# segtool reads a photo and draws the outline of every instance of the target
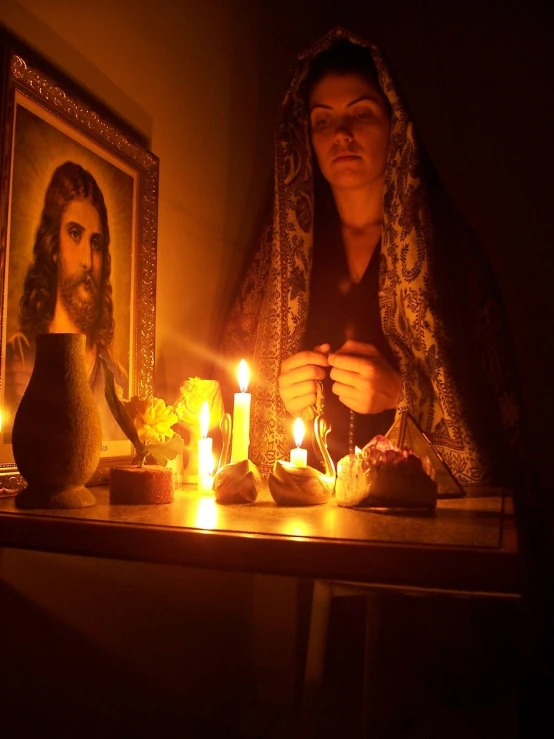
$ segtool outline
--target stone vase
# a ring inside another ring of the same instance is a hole
[[[96,502],[92,492],[84,486],[97,468],[101,450],[102,432],[98,408],[87,378],[85,364],[85,336],[80,334],[43,334],[36,337],[36,353],[33,371],[28,385],[17,410],[12,430],[12,445],[15,462],[27,485],[15,498],[16,506],[28,508],[79,508],[92,505]]]

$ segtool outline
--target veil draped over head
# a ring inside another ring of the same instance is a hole
[[[397,360],[403,386],[397,412],[409,411],[461,484],[486,483],[502,484],[513,481],[514,461],[523,457],[520,406],[504,310],[490,268],[475,237],[455,209],[424,152],[380,50],[338,27],[297,58],[282,106],[275,136],[275,169],[273,223],[264,234],[241,286],[227,325],[223,346],[225,354],[234,361],[244,357],[252,363],[253,373],[250,457],[266,475],[276,459],[287,457],[291,444],[291,424],[277,390],[281,361],[301,349],[307,321],[314,227],[314,157],[311,146],[305,82],[315,55],[344,38],[370,48],[378,73],[380,85],[391,106],[391,128],[385,183],[383,227],[379,275],[379,303],[383,331]]]

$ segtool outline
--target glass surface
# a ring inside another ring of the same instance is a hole
[[[219,505],[211,494],[201,494],[191,485],[176,490],[173,503],[164,505],[148,505],[138,506],[110,505],[108,488],[104,487],[91,488],[98,502],[90,508],[71,510],[27,510],[23,512],[16,508],[13,498],[0,500],[0,513],[96,521],[125,525],[181,528],[249,535],[262,535],[349,541],[376,541],[426,545],[498,548],[500,540],[503,504],[502,489],[474,489],[466,498],[439,500],[435,512],[421,512],[339,508],[333,497],[327,504],[305,507],[280,507],[275,504],[268,490],[264,489],[254,504],[238,505]]]

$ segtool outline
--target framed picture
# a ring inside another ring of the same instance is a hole
[[[87,336],[86,366],[102,420],[103,438],[100,465],[91,483],[105,483],[110,466],[132,459],[132,447],[115,422],[106,404],[101,357],[109,364],[123,397],[151,397],[154,363],[157,212],[159,161],[137,137],[75,84],[3,31],[0,40],[2,54],[0,224],[0,494],[16,492],[23,483],[15,465],[11,444],[11,431],[17,408],[33,368],[35,335],[47,332],[78,332]]]

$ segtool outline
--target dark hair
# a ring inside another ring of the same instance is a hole
[[[343,75],[355,73],[363,76],[380,90],[378,73],[370,50],[364,46],[352,42],[346,39],[341,39],[317,55],[313,61],[305,82],[307,97],[316,83],[329,73],[334,73]]]
[[[113,341],[114,327],[111,275],[111,258],[109,250],[110,237],[107,213],[103,195],[94,177],[79,164],[67,161],[55,170],[47,188],[40,222],[35,238],[33,250],[33,263],[29,268],[25,277],[23,294],[20,301],[19,320],[21,330],[30,338],[47,331],[55,310],[57,286],[57,264],[55,258],[59,251],[59,242],[62,216],[70,201],[89,199],[99,214],[103,238],[103,253],[100,292],[100,310],[90,338],[95,343],[108,348]]]

